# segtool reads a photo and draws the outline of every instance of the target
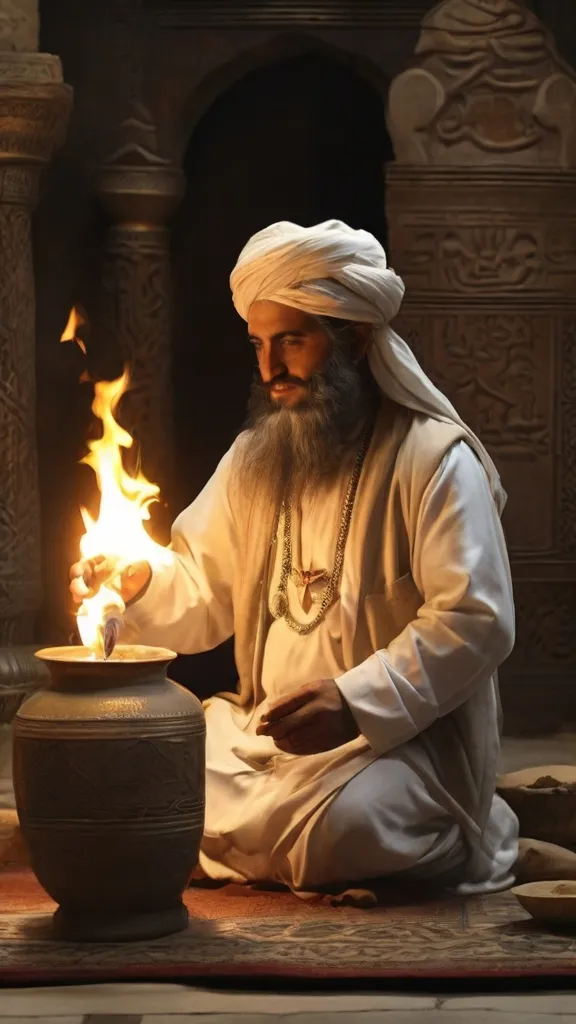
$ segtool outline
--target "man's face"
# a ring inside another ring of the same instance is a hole
[[[330,337],[314,317],[304,312],[273,301],[254,301],[249,312],[248,328],[249,338],[255,349],[262,382],[274,402],[283,407],[294,407],[307,400],[309,393],[308,383],[313,376],[323,370],[330,356],[332,345]]]

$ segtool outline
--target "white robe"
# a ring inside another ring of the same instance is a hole
[[[298,889],[401,873],[409,877],[442,876],[449,883],[486,891],[510,885],[517,852],[517,821],[507,806],[495,795],[487,828],[474,840],[474,824],[444,788],[418,735],[405,743],[406,734],[413,734],[416,700],[406,699],[402,689],[430,691],[438,705],[453,704],[460,685],[465,700],[472,687],[487,686],[502,657],[502,634],[512,643],[514,615],[502,532],[485,473],[469,446],[461,441],[450,450],[426,490],[411,571],[426,599],[427,612],[396,640],[351,671],[346,671],[341,656],[340,606],[351,600],[345,559],[341,593],[322,623],[306,637],[291,631],[284,620],[271,621],[265,640],[261,685],[266,699],[255,709],[242,709],[217,696],[207,706],[207,807],[200,865],[210,877],[240,881],[275,880]],[[145,596],[128,610],[128,624],[137,630],[139,642],[168,646],[184,654],[209,649],[233,634],[229,581],[236,561],[233,515],[222,494],[231,465],[227,456],[198,499],[177,519],[173,534],[174,549],[185,557],[186,574],[155,574]],[[279,752],[271,739],[254,734],[265,705],[305,683],[334,677],[370,747],[368,754],[351,743],[338,752],[303,757]],[[331,569],[347,477],[346,472],[320,500],[308,502],[293,514],[293,564],[302,569]],[[455,616],[460,632],[434,628],[434,609],[448,606],[471,614]],[[315,775],[330,773],[336,764],[331,794],[311,803]],[[291,611],[302,622],[316,614],[314,603],[307,613],[302,606],[303,595],[289,582]],[[270,599],[277,589],[282,544],[279,536],[269,586]],[[495,763],[499,741],[497,732],[487,738],[487,763]],[[492,643],[489,621],[494,619],[499,639],[487,664],[486,647]],[[347,768],[339,783],[339,764],[344,756]],[[482,842],[481,856],[470,846]],[[308,593],[323,589],[318,583]]]

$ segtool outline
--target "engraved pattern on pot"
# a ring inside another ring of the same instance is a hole
[[[124,823],[161,820],[167,825],[203,815],[204,744],[196,740],[191,744],[184,732],[179,735],[174,731],[171,739],[141,738],[127,740],[69,741],[36,740],[20,737],[16,752],[15,777],[25,776],[27,781],[22,791],[22,812],[27,824],[36,824],[49,819],[55,826],[74,820],[75,826],[94,828],[99,824],[113,823],[119,827]],[[149,780],[161,776],[162,788],[156,791],[151,789]],[[115,770],[108,775],[102,772],[102,762],[113,764]]]
[[[205,772],[205,723],[202,705],[192,693],[170,681],[164,673],[174,653],[158,648],[120,646],[106,663],[87,658],[85,647],[46,649],[39,655],[49,668],[52,684],[28,698],[16,716],[14,728],[14,788],[18,813],[34,871],[43,888],[60,905],[53,918],[56,936],[86,940],[158,937],[185,927],[187,913],[180,899],[197,861],[204,820]]]

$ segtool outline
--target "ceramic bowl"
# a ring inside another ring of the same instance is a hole
[[[573,923],[576,927],[576,881],[540,881],[527,883],[513,888],[512,892],[516,897],[523,908],[535,919],[553,923],[560,923],[566,925]]]

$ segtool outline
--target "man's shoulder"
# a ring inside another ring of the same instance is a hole
[[[424,489],[447,455],[459,442],[468,441],[465,429],[456,423],[445,420],[439,420],[421,413],[414,412],[398,453],[396,468],[400,484],[409,483],[420,490]]]
[[[467,431],[458,423],[454,423],[448,420],[438,420],[430,416],[426,416],[422,413],[413,413],[410,425],[407,432],[405,443],[424,452],[433,452],[442,447],[452,444],[456,441],[465,439]]]

